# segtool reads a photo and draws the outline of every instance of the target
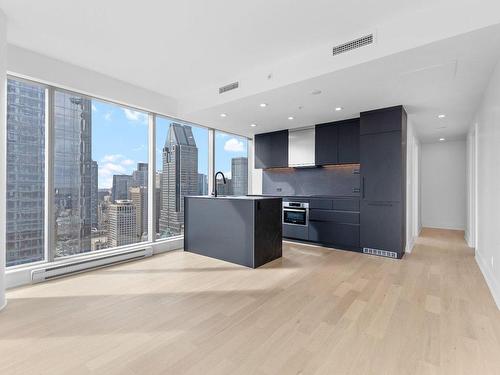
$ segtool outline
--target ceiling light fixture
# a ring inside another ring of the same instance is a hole
[[[289,116],[288,119],[289,120],[294,120],[294,117],[293,116]]]
[[[335,111],[340,111],[344,108],[340,107],[337,107],[336,106]]]
[[[221,117],[225,118],[226,116],[227,118],[227,114],[225,113],[221,113],[220,116]]]
[[[446,117],[446,115],[445,114],[441,114],[437,116],[439,117],[437,118],[442,119]]]
[[[261,102],[260,107],[264,108],[267,107],[267,103],[262,103]]]
[[[254,127],[258,126],[254,123],[253,123],[249,126]]]
[[[318,95],[322,93],[322,91],[318,89],[316,89],[312,91],[311,94],[314,95]]]
[[[445,138],[439,138],[440,143],[441,142],[444,142],[445,140]]]

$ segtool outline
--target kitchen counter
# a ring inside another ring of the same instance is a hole
[[[282,256],[282,199],[274,197],[254,196],[185,196],[184,201],[184,251],[190,252],[242,265],[247,267],[256,268]]]
[[[258,195],[236,196],[223,196],[225,195],[215,197],[215,196],[208,195],[205,195],[201,196],[189,196],[189,198],[206,199],[216,199],[216,200],[220,199],[239,200],[257,200],[274,199],[279,198],[281,197],[270,196]]]

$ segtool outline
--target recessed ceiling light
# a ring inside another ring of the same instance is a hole
[[[340,111],[344,108],[340,107],[337,107],[336,106],[335,111]]]
[[[314,95],[318,95],[322,93],[322,91],[318,89],[316,89],[312,91],[311,94]]]
[[[293,116],[289,116],[288,119],[288,120],[292,120],[295,118]]]
[[[441,114],[437,116],[439,117],[437,118],[442,119],[446,117],[446,115],[445,114]]]
[[[220,117],[224,117],[222,118],[227,117],[227,114],[226,113],[222,113],[221,112]]]
[[[260,107],[265,108],[263,107],[267,107],[267,103],[262,103],[261,102]]]
[[[439,138],[440,143],[441,142],[445,141],[445,138]]]
[[[258,126],[254,123],[253,123],[249,126],[254,127]]]

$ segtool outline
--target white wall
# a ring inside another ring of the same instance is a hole
[[[500,181],[500,61],[496,67],[482,101],[472,126],[475,127],[476,167],[476,181],[471,182],[476,188],[476,221],[475,225],[476,231],[476,259],[500,310]],[[471,136],[469,142],[473,141]]]
[[[420,145],[415,133],[413,123],[409,117],[407,128],[407,166],[406,207],[406,251],[411,253],[420,229],[419,224],[419,161]]]
[[[421,184],[422,226],[427,227],[465,230],[466,221],[466,141],[452,141],[427,144],[421,144]]]
[[[32,79],[51,85],[88,95],[126,105],[133,106],[140,109],[174,117],[177,115],[178,103],[174,99],[110,77],[105,75],[54,59],[41,54],[12,45],[8,45],[8,51],[7,71],[25,78]]]
[[[6,79],[5,75],[6,71],[6,55],[7,51],[6,44],[6,19],[4,14],[0,9],[0,160],[3,160],[0,164],[0,310],[6,305],[5,294],[5,261],[6,257],[5,246],[5,231],[6,225],[5,221],[6,217],[5,202],[5,188],[6,174],[5,169],[6,151],[6,111],[6,96],[5,98]]]

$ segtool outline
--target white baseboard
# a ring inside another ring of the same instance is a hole
[[[477,263],[482,273],[488,287],[499,310],[500,310],[500,284],[495,278],[488,264],[480,254],[477,250],[475,253],[476,264]]]
[[[417,238],[413,237],[407,242],[406,247],[406,251],[407,253],[411,253],[415,245],[416,239]]]

